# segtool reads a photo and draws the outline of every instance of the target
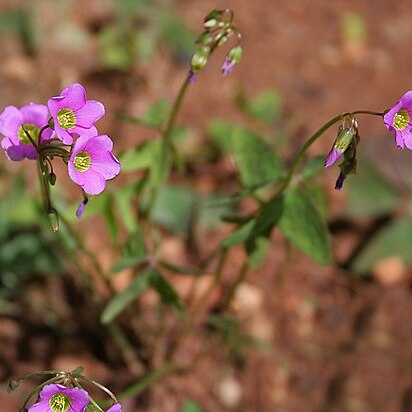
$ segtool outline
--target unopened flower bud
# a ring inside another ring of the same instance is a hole
[[[342,124],[339,129],[338,135],[331,150],[327,156],[325,163],[325,168],[329,167],[332,165],[344,154],[351,144],[354,138],[358,132],[358,125],[356,120],[353,116],[349,116],[344,119]]]
[[[221,46],[227,43],[229,38],[228,39],[228,35],[222,35],[217,37],[218,39],[217,45],[220,47]]]
[[[7,391],[10,392],[11,392],[18,388],[20,384],[20,379],[12,379],[8,384]]]
[[[50,227],[53,232],[57,232],[59,229],[59,220],[57,211],[53,208],[50,208],[48,211],[48,215],[50,223]]]
[[[227,56],[234,64],[238,64],[240,61],[243,55],[243,48],[239,45],[237,45],[237,46],[233,48],[228,52]]]
[[[215,27],[219,22],[221,18],[222,14],[222,11],[220,10],[215,9],[206,16],[204,20],[204,27],[208,29],[211,28]]]
[[[191,61],[191,70],[195,73],[199,71],[201,69],[206,66],[210,52],[210,48],[207,46],[200,46],[194,54]]]
[[[50,172],[52,173],[49,173],[48,177],[50,185],[54,186],[56,182],[57,177],[55,173],[54,172]]]
[[[198,37],[197,42],[206,46],[210,45],[213,41],[213,37],[212,34],[207,31],[205,32],[204,32]]]

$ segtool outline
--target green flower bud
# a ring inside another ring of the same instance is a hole
[[[206,46],[210,45],[213,41],[213,37],[208,31],[204,32],[198,37],[197,42],[202,44]]]
[[[49,181],[52,186],[54,186],[56,182],[56,178],[57,178],[55,173],[53,172],[51,172],[48,176]]]
[[[8,384],[7,391],[10,392],[11,392],[18,388],[20,384],[20,380],[18,379],[12,379]]]
[[[206,46],[202,46],[195,52],[191,60],[191,69],[194,73],[206,66],[210,52],[210,48]]]
[[[219,22],[221,18],[222,14],[222,11],[220,10],[215,9],[206,16],[204,20],[204,27],[208,29],[211,28],[215,27]]]
[[[59,229],[59,220],[57,211],[53,208],[52,208],[48,210],[48,215],[50,223],[50,227],[53,232],[57,232]]]
[[[234,64],[238,64],[240,61],[243,55],[243,50],[241,46],[239,45],[229,50],[227,56]]]

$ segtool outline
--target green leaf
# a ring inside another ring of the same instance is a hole
[[[138,146],[134,148],[125,150],[119,157],[119,160],[122,166],[122,172],[133,172],[139,170],[147,169],[151,166],[161,150],[162,142],[160,138],[156,138],[145,142]]]
[[[111,271],[115,273],[127,268],[135,266],[145,261],[147,256],[147,250],[144,237],[144,233],[141,229],[137,229],[135,232],[130,235],[122,249],[122,258],[120,261],[113,265]]]
[[[181,412],[202,412],[202,410],[198,403],[192,400],[191,400],[186,401],[186,402],[181,410]]]
[[[196,199],[195,193],[191,190],[183,187],[169,185],[163,188],[159,191],[153,212],[153,220],[159,224],[163,225],[171,231],[175,233],[184,235],[188,233],[193,217],[195,211]]]
[[[262,92],[253,98],[247,105],[248,113],[254,117],[268,124],[273,124],[277,121],[280,116],[282,108],[282,98],[277,90],[271,89],[273,90],[266,90]]]
[[[235,124],[219,119],[215,119],[208,122],[207,129],[208,134],[215,144],[220,151],[224,153],[231,153],[233,150],[233,138],[236,126]]]
[[[181,301],[180,297],[170,283],[157,271],[153,269],[150,279],[150,285],[159,295],[164,303],[172,307],[176,312],[179,316],[183,316],[185,312],[184,308]]]
[[[304,194],[297,188],[291,188],[285,194],[283,214],[279,222],[279,226],[286,238],[290,240],[294,245],[320,264],[329,264],[331,260],[331,249],[328,231],[325,223],[316,209]]]
[[[356,216],[376,216],[390,212],[397,206],[400,200],[400,196],[393,188],[365,158],[358,161],[357,174],[346,181],[348,204],[349,212]]]
[[[221,222],[223,216],[233,213],[234,209],[232,204],[225,202],[227,200],[227,196],[220,194],[212,194],[208,196],[201,199],[200,198],[198,211],[199,215],[197,220],[199,225],[202,225],[211,228],[217,227]]]
[[[169,112],[170,105],[168,99],[162,99],[152,105],[144,117],[141,120],[144,122],[142,124],[153,127],[161,127],[165,121]]]
[[[273,148],[252,132],[239,126],[235,131],[234,140],[234,149],[241,178],[242,184],[247,187],[259,186],[276,180],[282,177],[284,172],[282,164],[275,152]]]
[[[229,247],[240,244],[245,243],[249,239],[253,229],[256,223],[256,219],[253,218],[241,226],[229,236],[221,241],[222,247]]]
[[[118,222],[115,215],[114,210],[114,199],[112,194],[107,194],[105,206],[104,204],[103,214],[108,231],[113,245],[115,245],[118,243],[119,235],[119,229]]]
[[[248,263],[251,269],[256,270],[260,268],[263,264],[267,254],[269,247],[270,243],[268,237],[261,236],[257,238],[253,241],[253,246],[249,251],[247,247],[248,257]]]
[[[151,286],[151,278],[154,272],[150,269],[142,273],[135,279],[121,292],[113,297],[109,302],[103,311],[101,315],[101,323],[107,324],[113,321],[129,305]]]
[[[133,205],[133,198],[136,194],[138,190],[138,183],[133,183],[131,184],[127,184],[117,189],[114,193],[114,197],[116,201],[117,205],[119,209],[119,214],[123,222],[125,227],[129,233],[136,229],[137,225],[135,214],[135,205]]]
[[[243,243],[248,243],[247,248],[250,253],[254,250],[253,244],[255,239],[263,235],[269,234],[273,227],[278,222],[282,215],[283,211],[283,198],[276,198],[263,205],[258,214],[243,224],[231,235],[223,240],[221,243],[223,247],[228,247]]]
[[[375,263],[380,259],[391,256],[400,256],[407,265],[412,264],[412,256],[410,243],[412,238],[412,217],[408,216],[390,223],[378,231],[360,252],[354,261],[352,265],[353,270],[361,274],[369,273]]]

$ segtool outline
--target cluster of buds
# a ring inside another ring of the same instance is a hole
[[[112,152],[114,142],[106,135],[100,135],[94,125],[105,113],[105,109],[102,103],[94,100],[87,100],[85,88],[76,82],[63,90],[59,96],[50,98],[46,105],[32,103],[19,109],[13,106],[7,106],[0,115],[0,133],[5,137],[1,140],[1,145],[9,159],[15,161],[20,161],[26,158],[38,161],[42,184],[44,189],[47,210],[54,230],[58,230],[58,215],[52,205],[50,197],[50,185],[56,185],[56,176],[53,170],[52,161],[55,157],[59,157],[67,164],[69,177],[82,189],[83,200],[77,211],[77,216],[80,217],[88,200],[88,195],[95,195],[100,193],[105,189],[106,180],[114,178],[120,171],[120,164]]]
[[[327,156],[325,163],[325,168],[332,166],[337,160],[343,157],[343,162],[339,165],[340,169],[340,173],[335,185],[335,189],[340,190],[342,189],[344,181],[348,175],[356,173],[356,167],[357,163],[356,156],[356,148],[360,141],[360,138],[358,132],[358,124],[356,119],[351,115],[344,116],[344,118],[339,128],[338,135],[331,150]]]
[[[82,375],[83,368],[79,367],[70,372],[62,371],[46,371],[30,374],[20,378],[12,380],[9,384],[8,389],[10,391],[16,390],[23,379],[38,377],[42,375],[51,375],[52,377],[38,386],[28,397],[20,411],[25,412],[85,412],[91,410],[98,412],[104,412],[99,405],[82,386],[82,381],[92,385],[105,392],[111,399],[112,406],[106,412],[122,412],[122,405],[111,391],[99,383],[89,378]],[[35,396],[37,398],[32,406],[28,407],[31,400]]]
[[[222,66],[222,72],[225,77],[233,70],[234,66],[240,62],[243,54],[243,50],[240,44],[241,39],[241,35],[234,22],[234,15],[233,11],[228,9],[224,10],[218,10],[216,9],[207,15],[204,21],[204,25],[205,31],[197,38],[197,48],[191,60],[191,68],[189,72],[189,82],[194,83],[196,78],[195,74],[205,67],[210,56],[216,48],[221,46],[227,43],[231,37],[236,37],[236,45],[229,50]]]

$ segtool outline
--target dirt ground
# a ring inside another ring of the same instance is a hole
[[[177,360],[193,367],[166,376],[125,406],[127,411],[170,412],[180,411],[186,400],[193,399],[207,412],[228,411],[263,412],[412,412],[412,321],[411,269],[402,266],[401,276],[396,276],[397,259],[387,261],[370,279],[362,280],[344,268],[345,259],[353,253],[359,239],[372,222],[362,219],[341,230],[333,232],[334,252],[337,264],[321,268],[294,249],[288,248],[278,232],[273,234],[271,251],[263,268],[256,272],[249,272],[235,297],[231,313],[240,322],[242,331],[260,344],[247,345],[240,354],[219,342],[208,327],[199,327],[199,332],[185,341],[175,355]],[[243,35],[244,59],[229,78],[222,79],[220,69],[224,55],[218,52],[208,67],[200,73],[183,106],[179,122],[201,132],[209,118],[219,117],[235,121],[242,119],[233,102],[235,89],[241,85],[249,96],[268,88],[278,89],[284,100],[286,115],[294,114],[298,125],[291,135],[290,154],[317,128],[338,113],[361,109],[381,111],[392,106],[411,85],[412,50],[409,41],[412,37],[412,4],[410,0],[315,0],[309,1],[241,0],[179,0],[175,7],[192,30],[198,30],[205,15],[213,8],[232,8]],[[35,57],[27,56],[16,39],[0,35],[0,106],[45,100],[68,83],[79,81],[86,85],[89,95],[105,103],[108,113],[118,112],[141,113],[155,100],[176,95],[188,67],[175,65],[166,49],[160,49],[152,60],[136,67],[131,74],[100,73],[95,41],[87,41],[79,48],[70,48],[59,38],[50,37]],[[47,368],[85,366],[87,374],[97,377],[117,392],[134,381],[106,344],[103,329],[95,323],[99,315],[87,312],[90,308],[79,283],[68,278],[64,280],[52,279],[41,284],[28,285],[27,293],[37,298],[43,287],[50,297],[50,305],[66,302],[68,322],[78,313],[82,321],[71,326],[73,334],[68,336],[51,335],[49,325],[42,323],[22,305],[17,316],[0,315],[0,375],[3,383],[13,376]],[[396,155],[407,165],[412,155],[405,151],[398,154],[390,136],[379,119],[362,118],[360,128],[363,139],[361,150],[369,151],[374,160],[389,164]],[[110,0],[72,0],[66,19],[90,31],[111,13]],[[122,124],[109,115],[101,124],[115,140],[120,150],[152,136],[143,128]],[[328,187],[331,229],[338,220],[347,219],[345,191],[333,191],[336,169],[325,171],[322,182]],[[342,38],[342,15],[349,11],[359,13],[366,23],[367,39],[359,43]],[[114,260],[100,239],[98,227],[88,230],[87,241],[109,268]],[[6,411],[19,410],[22,397],[32,387],[25,383],[21,391],[11,395],[0,393],[0,409]],[[229,284],[244,257],[243,250],[234,248],[224,271],[222,288]],[[188,252],[180,238],[168,237],[164,246],[165,254],[187,262]],[[335,133],[330,132],[311,149],[312,154],[327,153]],[[49,1],[39,0],[44,21],[56,19],[55,11]],[[222,176],[216,170],[197,184],[222,185]],[[136,308],[149,319],[149,295]],[[0,11],[24,2],[2,0]],[[10,173],[16,173],[22,166],[5,164]],[[204,240],[223,237],[220,232],[204,235]],[[182,291],[187,289],[182,279],[175,284]],[[219,290],[213,304],[219,302]],[[163,340],[156,349],[160,353]]]

